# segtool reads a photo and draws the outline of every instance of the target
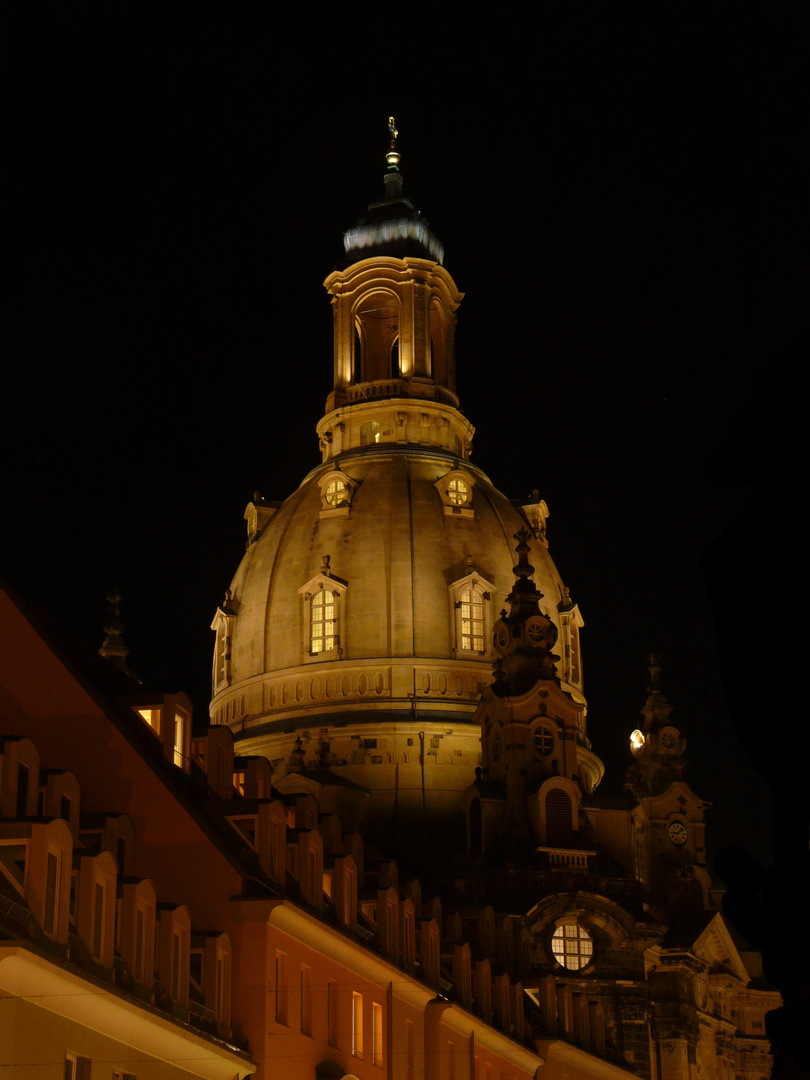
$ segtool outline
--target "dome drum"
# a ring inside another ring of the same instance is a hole
[[[378,384],[387,392],[383,401],[375,399],[334,410],[323,417],[316,427],[324,462],[331,461],[343,454],[369,445],[390,444],[401,446],[421,446],[444,451],[458,459],[468,459],[475,429],[456,408],[435,401],[424,399],[417,401],[405,398],[390,399],[395,384]],[[362,387],[353,387],[351,393],[358,391]]]

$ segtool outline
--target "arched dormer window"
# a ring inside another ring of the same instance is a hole
[[[445,515],[470,518],[475,516],[472,506],[473,490],[475,482],[471,474],[455,468],[436,481],[435,486],[444,506]]]
[[[337,658],[341,655],[341,624],[347,583],[333,576],[329,567],[329,555],[322,557],[322,571],[298,590],[304,601],[305,659],[318,660]]]
[[[321,493],[321,505],[320,518],[323,519],[336,516],[344,516],[348,515],[355,491],[358,486],[357,482],[340,470],[333,469],[323,475],[318,481]]]
[[[218,608],[211,626],[216,635],[212,676],[212,687],[214,695],[229,685],[231,676],[231,653],[233,632],[238,605],[229,588],[226,592],[224,601]]]
[[[562,600],[558,606],[561,630],[560,641],[562,648],[562,665],[561,678],[564,683],[569,683],[581,691],[583,686],[582,666],[580,644],[580,630],[585,624],[577,605],[572,604],[567,588]]]
[[[469,573],[455,582],[449,587],[454,619],[454,647],[456,657],[489,657],[492,630],[491,599],[494,592],[494,586],[473,569],[472,564],[468,563]]]

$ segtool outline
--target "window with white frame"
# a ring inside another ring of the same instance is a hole
[[[357,992],[352,992],[351,1013],[351,1026],[352,1042],[351,1051],[354,1056],[362,1058],[363,1050],[363,995]]]
[[[459,642],[461,650],[481,652],[485,651],[485,608],[486,602],[483,589],[476,585],[472,584],[462,590],[460,597],[459,624]]]
[[[471,474],[456,469],[450,471],[438,480],[434,485],[442,501],[445,515],[470,518],[474,516],[472,505],[473,497],[474,479]]]
[[[327,472],[318,480],[321,496],[321,518],[348,514],[357,485],[357,482],[339,470],[333,470]]]
[[[91,1073],[92,1060],[88,1058],[69,1051],[65,1053],[64,1072],[64,1080],[89,1080]]]
[[[186,751],[185,747],[189,718],[185,711],[176,708],[174,723],[173,763],[180,768],[184,768],[186,763]]]
[[[321,653],[334,651],[337,645],[338,637],[338,595],[327,588],[323,588],[313,595],[310,602],[310,652],[314,655]]]
[[[593,941],[585,928],[575,921],[570,921],[557,926],[553,933],[551,943],[552,953],[561,966],[569,970],[580,970],[584,968],[591,962],[593,954]]]
[[[372,1028],[371,1032],[372,1038],[371,1055],[373,1064],[382,1067],[383,1063],[383,1007],[380,1003],[372,1002]]]
[[[329,555],[322,557],[322,571],[298,590],[304,602],[305,658],[316,660],[339,655],[341,647],[340,627],[341,613],[347,583],[333,576],[329,566]]]
[[[491,600],[494,589],[492,585],[477,573],[473,572],[451,585],[450,594],[453,611],[454,646],[456,655],[460,657],[478,657],[490,655],[492,630],[491,621]]]

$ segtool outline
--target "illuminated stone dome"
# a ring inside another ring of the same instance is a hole
[[[459,410],[454,383],[454,317],[462,296],[439,262],[413,255],[398,256],[380,250],[330,275],[325,284],[333,299],[335,335],[334,384],[317,430],[323,461],[280,507],[257,498],[247,507],[248,549],[212,625],[217,632],[211,721],[232,726],[242,754],[263,754],[274,764],[274,783],[286,774],[329,783],[338,777],[371,792],[375,819],[436,824],[459,813],[461,796],[480,761],[480,727],[471,722],[482,691],[492,678],[492,628],[514,584],[515,533],[531,529],[531,558],[542,606],[558,627],[561,686],[583,704],[578,632],[583,621],[565,591],[544,540],[547,508],[536,493],[526,506],[513,505],[469,459],[474,428]],[[401,201],[398,183],[391,202]]]

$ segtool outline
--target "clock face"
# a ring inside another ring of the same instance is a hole
[[[631,750],[635,756],[639,756],[645,747],[645,735],[637,728],[630,736],[630,740]]]
[[[668,831],[669,837],[672,843],[678,846],[683,845],[687,839],[687,830],[685,825],[679,821],[673,821],[669,826]]]

